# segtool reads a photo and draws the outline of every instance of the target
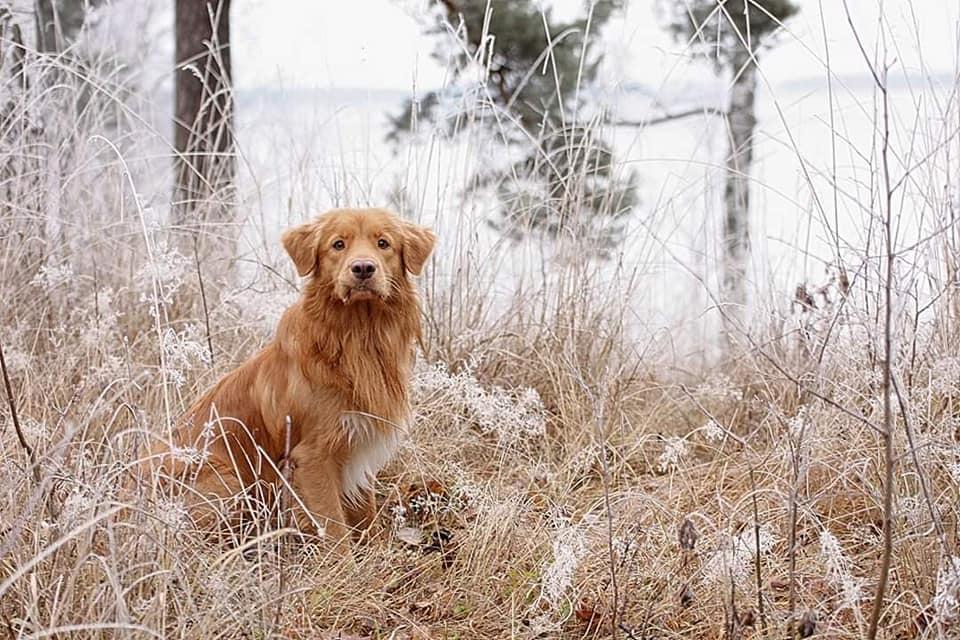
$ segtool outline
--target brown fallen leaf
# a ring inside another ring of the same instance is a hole
[[[782,592],[789,590],[790,586],[790,582],[788,578],[772,578],[768,583],[769,588],[772,590]]]
[[[598,604],[588,597],[582,597],[578,602],[575,611],[575,615],[578,621],[586,625],[586,633],[591,635],[597,632],[604,624],[606,620],[606,616],[604,610]]]
[[[800,619],[798,627],[798,634],[800,638],[804,638],[811,637],[816,632],[817,624],[817,616],[815,611],[809,608]]]
[[[341,631],[336,631],[332,630],[323,632],[319,635],[320,640],[372,640],[371,636],[365,635],[357,635]]]
[[[412,483],[408,485],[404,494],[407,502],[419,496],[426,496],[430,495],[444,497],[448,496],[449,492],[443,484],[436,480],[430,479],[420,483]]]
[[[918,637],[924,633],[931,625],[935,619],[936,611],[932,604],[926,607],[919,612],[913,621],[907,637],[914,638]]]
[[[408,608],[410,613],[421,619],[428,619],[433,617],[437,610],[436,604],[431,600],[419,600],[409,604]]]
[[[433,480],[428,480],[425,484],[425,488],[428,493],[436,495],[445,496],[449,493],[447,490],[439,481]]]
[[[690,551],[694,551],[698,537],[698,532],[693,522],[689,518],[685,518],[680,526],[678,534],[680,546],[682,550]]]

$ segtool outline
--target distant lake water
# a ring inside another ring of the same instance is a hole
[[[406,92],[362,90],[263,90],[238,94],[238,137],[243,155],[241,188],[257,212],[249,222],[273,238],[283,227],[335,205],[388,203],[390,195],[402,191],[411,211],[437,228],[443,241],[434,267],[442,271],[469,243],[476,257],[496,247],[501,238],[486,222],[498,214],[495,200],[465,194],[466,178],[479,168],[501,160],[504,153],[489,130],[453,140],[422,130],[415,143],[388,144],[389,116],[399,113]],[[870,234],[876,232],[882,203],[878,198],[881,97],[862,76],[835,80],[832,107],[826,80],[795,81],[758,89],[758,118],[751,209],[752,258],[749,278],[755,302],[788,310],[794,287],[801,282],[821,283],[837,251],[851,271],[861,265]],[[636,267],[643,277],[628,301],[641,334],[679,327],[693,340],[711,331],[708,311],[713,303],[704,286],[716,292],[718,284],[725,144],[725,123],[715,115],[699,115],[655,126],[610,128],[607,135],[623,168],[637,173],[640,199],[613,258],[598,263],[612,277]],[[957,155],[956,112],[944,113],[954,86],[951,77],[898,79],[890,86],[891,172],[900,185],[895,202],[900,245],[907,246],[941,223],[958,186],[944,158]],[[667,110],[655,106],[649,92],[638,86],[601,96],[616,117],[634,120],[701,106],[722,107],[723,87],[718,85],[680,95]],[[549,241],[533,240],[505,251],[502,293],[510,293],[510,280],[541,268],[552,252]]]

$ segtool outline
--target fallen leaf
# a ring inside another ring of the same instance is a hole
[[[437,552],[441,554],[441,561],[444,568],[448,569],[452,566],[456,556],[456,546],[452,541],[453,535],[451,531],[443,528],[437,528],[431,534],[429,542],[423,549],[423,553],[428,553]]]
[[[908,637],[917,637],[923,634],[931,625],[936,618],[936,611],[933,605],[929,605],[918,613],[912,624],[911,635]]]
[[[578,620],[586,625],[586,633],[591,634],[595,634],[605,623],[606,617],[602,608],[595,603],[590,598],[584,597],[578,601],[575,611],[575,615]]]
[[[427,600],[422,600],[411,603],[409,607],[410,614],[414,614],[421,618],[428,618],[433,616],[436,607],[433,601]]]
[[[817,622],[817,616],[815,611],[809,608],[803,615],[800,620],[798,628],[798,634],[800,638],[804,638],[811,637],[816,632]]]
[[[581,598],[577,605],[575,612],[576,617],[582,622],[588,622],[596,616],[596,611],[594,605],[589,599]]]
[[[397,530],[396,536],[399,540],[411,546],[419,546],[423,540],[423,534],[422,530],[416,527],[403,527]]]
[[[678,535],[681,549],[691,551],[695,548],[698,537],[698,532],[693,522],[689,518],[685,518],[680,526]]]
[[[768,582],[769,588],[775,591],[785,591],[789,589],[790,585],[789,579],[773,578]]]
[[[425,553],[434,552],[443,552],[450,545],[453,535],[450,531],[444,528],[437,528],[430,534],[430,539],[424,550]]]
[[[330,631],[322,632],[320,636],[320,640],[372,640],[371,637],[366,635],[362,636],[339,631],[334,631]]]
[[[448,492],[444,486],[439,482],[435,480],[428,480],[425,484],[425,488],[427,491],[429,493],[442,496],[446,496]]]

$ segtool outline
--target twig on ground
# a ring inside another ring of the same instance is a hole
[[[760,529],[757,500],[757,489],[754,469],[751,465],[750,472],[754,526],[755,548],[755,571],[757,590],[757,598],[758,614],[760,621],[762,633],[765,637],[767,632],[763,598],[761,564],[760,551]]]
[[[39,485],[39,471],[36,465],[36,459],[34,450],[26,440],[19,419],[16,402],[13,392],[5,359],[2,343],[0,343],[0,370],[2,374],[8,406],[11,414],[12,421],[16,435],[21,446],[26,452],[36,480]]]
[[[194,236],[193,249],[196,272],[198,280],[202,306],[204,316],[206,337],[211,367],[215,365],[214,353],[211,330],[210,317],[204,283],[197,246],[198,242],[197,235]]]
[[[896,256],[893,238],[893,189],[891,185],[889,160],[890,152],[890,111],[887,83],[888,67],[884,65],[879,75],[866,52],[851,16],[847,0],[844,0],[844,9],[853,34],[874,80],[876,88],[880,92],[883,118],[882,139],[880,154],[882,169],[884,192],[883,229],[886,267],[883,284],[883,310],[884,318],[883,329],[884,359],[882,365],[883,418],[884,426],[882,432],[884,460],[883,515],[883,544],[878,573],[876,590],[869,620],[867,635],[869,640],[876,638],[882,611],[892,557],[894,520],[893,515],[894,473],[895,462],[893,448],[894,425],[892,404],[893,330],[892,295]]]
[[[618,627],[617,621],[618,617],[619,598],[613,537],[613,515],[610,500],[610,473],[606,442],[603,436],[604,398],[597,399],[598,410],[595,424],[601,451],[602,475],[602,484],[607,524],[607,548],[613,600],[611,611],[611,636],[616,640]]]
[[[285,528],[290,526],[289,502],[287,498],[291,486],[291,470],[290,459],[292,420],[290,415],[285,415],[284,452],[281,467],[281,475],[284,481],[279,487],[280,497],[279,495],[280,527]],[[278,550],[279,571],[278,586],[279,594],[277,598],[273,624],[275,629],[279,628],[282,611],[283,596],[286,585],[286,574],[285,570],[286,560],[284,552],[284,541],[288,536],[284,536],[279,539]]]

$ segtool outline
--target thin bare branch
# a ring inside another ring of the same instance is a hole
[[[694,108],[679,112],[665,114],[645,119],[636,120],[618,119],[608,119],[605,124],[617,127],[625,127],[644,128],[676,121],[682,119],[700,115],[725,117],[727,113],[725,110],[713,107],[701,107],[699,108]]]

